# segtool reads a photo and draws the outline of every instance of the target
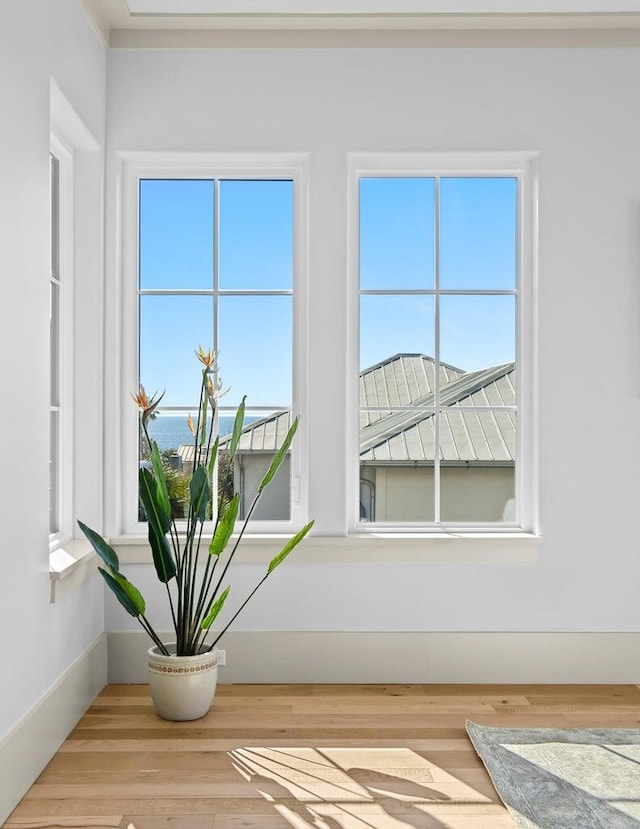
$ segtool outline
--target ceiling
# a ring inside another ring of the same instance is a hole
[[[483,33],[480,45],[545,45],[544,32],[550,45],[640,45],[640,0],[81,0],[91,20],[107,44],[114,47],[246,46],[401,45],[456,45],[455,32],[460,45],[470,45],[469,33]],[[381,39],[384,32],[396,34],[390,43]],[[519,43],[527,34],[528,42]],[[398,35],[405,32],[404,42]]]

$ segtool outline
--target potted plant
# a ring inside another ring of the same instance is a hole
[[[147,396],[143,387],[134,399],[140,408],[142,437],[150,451],[150,462],[141,464],[139,472],[139,496],[148,524],[148,538],[158,579],[165,585],[174,628],[175,641],[163,642],[146,615],[146,603],[140,592],[122,573],[116,552],[100,534],[79,521],[79,525],[105,566],[99,568],[99,572],[124,609],[139,622],[154,643],[149,650],[149,678],[151,694],[158,714],[167,720],[196,720],[208,712],[215,692],[217,673],[216,645],[258,589],[308,533],[313,525],[312,520],[289,540],[270,562],[263,577],[240,604],[224,627],[208,641],[214,623],[231,593],[225,579],[260,496],[273,479],[289,449],[298,426],[296,417],[266,471],[238,532],[234,535],[240,504],[240,494],[233,491],[233,464],[244,422],[245,397],[239,406],[228,445],[229,461],[226,465],[225,479],[213,492],[212,483],[216,479],[220,450],[219,436],[214,436],[217,402],[222,393],[213,351],[200,349],[195,353],[203,366],[197,420],[188,419],[194,450],[193,468],[189,478],[185,528],[179,528],[174,517],[167,485],[167,471],[156,442],[149,436],[148,423],[154,417],[162,395]],[[207,519],[213,520],[213,533],[207,549],[203,551],[203,526]]]

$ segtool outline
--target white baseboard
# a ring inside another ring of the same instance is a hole
[[[219,669],[219,683],[228,683],[545,683],[640,684],[640,633],[534,632],[229,632],[221,643],[226,651],[226,666]],[[149,646],[148,637],[142,632],[112,632],[108,634],[109,683],[146,683],[146,652]]]
[[[107,635],[102,635],[79,657],[27,715],[18,723],[0,743],[0,826],[9,815],[69,734],[106,683],[107,647]]]

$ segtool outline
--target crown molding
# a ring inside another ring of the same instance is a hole
[[[403,30],[293,30],[271,29],[262,30],[162,29],[116,29],[111,32],[109,46],[114,49],[293,49],[406,48],[634,48],[640,46],[640,27],[619,29],[507,30],[463,30],[459,29],[439,30],[425,29]]]
[[[191,14],[131,14],[126,0],[80,0],[92,24],[107,45],[117,48],[309,48],[460,46],[497,47],[556,46],[637,46],[640,27],[640,11],[573,13],[458,13],[398,13],[397,9],[411,9],[412,3],[406,0],[392,12],[272,14],[239,13]],[[602,4],[594,0],[589,6],[595,8]],[[376,8],[372,2],[368,2],[368,8]],[[377,8],[385,6],[381,0]]]

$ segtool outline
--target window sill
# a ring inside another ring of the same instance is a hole
[[[372,533],[356,533],[345,536],[313,536],[305,539],[291,557],[290,564],[329,563],[383,563],[439,561],[444,562],[497,563],[535,563],[542,541],[541,536],[523,532],[497,533],[409,533],[376,532]],[[235,560],[239,563],[267,563],[282,549],[290,535],[244,535]],[[146,564],[152,561],[149,547],[145,537],[128,535],[110,539],[122,564]],[[205,553],[211,537],[202,535],[202,549]]]
[[[72,539],[50,550],[49,557],[50,603],[56,603],[65,595],[86,580],[87,576],[94,570],[92,563],[97,557],[89,542],[84,539]]]

